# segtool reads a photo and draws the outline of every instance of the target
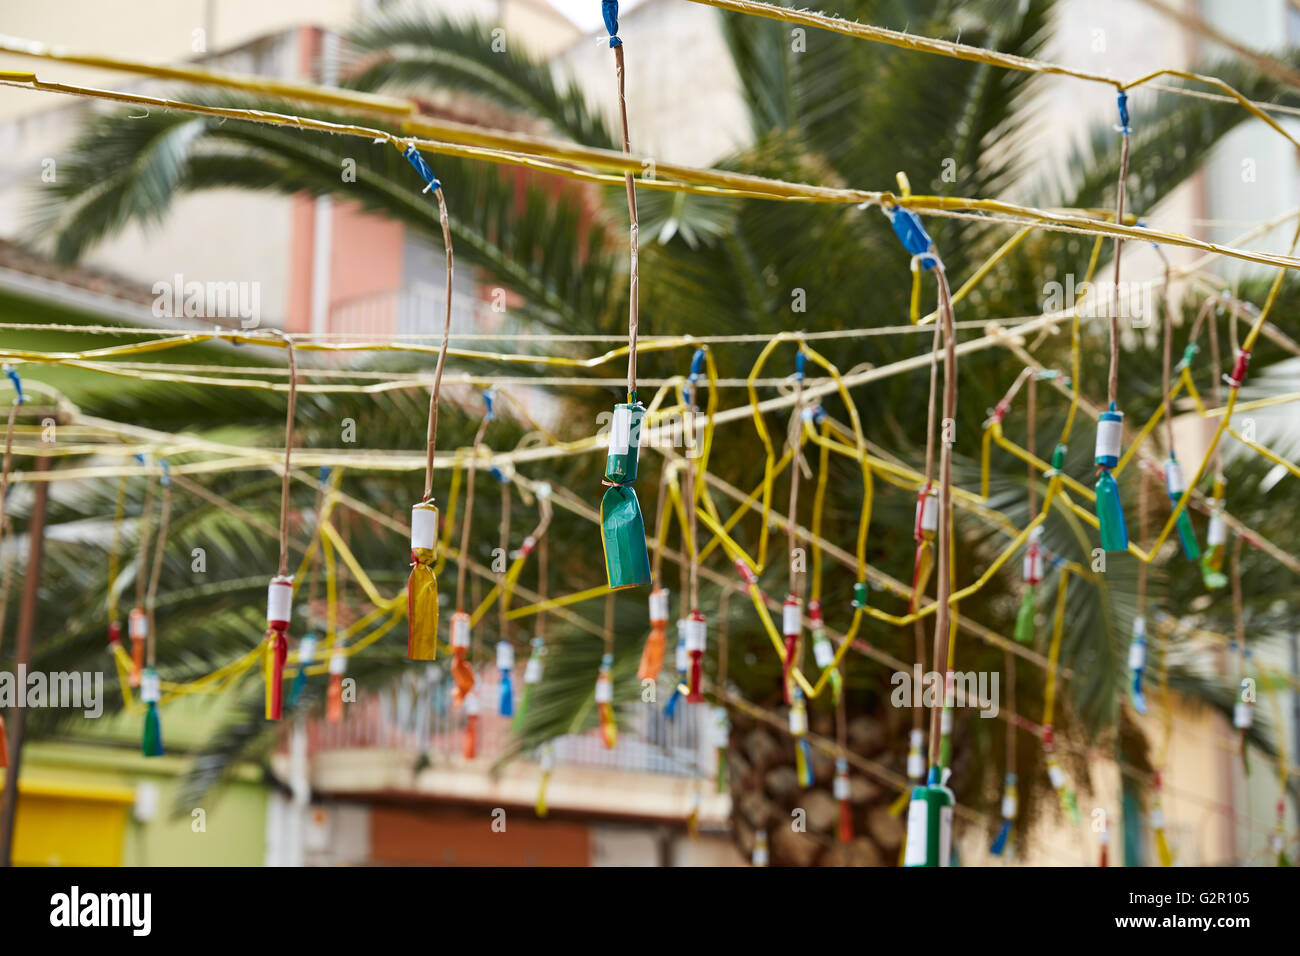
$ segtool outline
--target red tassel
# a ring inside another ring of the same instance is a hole
[[[110,649],[120,645],[121,631],[121,627],[120,623],[116,621],[111,621],[108,627],[108,636],[110,645]]]
[[[785,601],[783,608],[783,632],[785,640],[785,659],[783,665],[783,693],[784,701],[787,706],[792,704],[791,692],[792,672],[795,662],[802,623],[799,602],[795,595],[790,594]]]
[[[0,768],[7,767],[9,762],[8,751],[7,737],[3,715],[0,713]]]
[[[840,810],[839,838],[841,842],[848,843],[852,841],[854,837],[851,806],[848,801],[840,801]]]
[[[692,610],[688,626],[688,645],[690,661],[690,669],[687,700],[691,703],[699,703],[704,701],[701,688],[702,678],[702,658],[706,641],[706,624],[704,616],[697,610]]]
[[[283,677],[288,648],[286,635],[280,630],[271,630],[267,632],[266,665],[265,669],[266,679],[266,719],[279,721],[282,717],[283,703]]]
[[[148,620],[147,615],[143,608],[137,607],[130,612],[129,625],[129,633],[131,644],[132,667],[129,677],[130,686],[139,687],[144,664],[145,649],[148,631]]]

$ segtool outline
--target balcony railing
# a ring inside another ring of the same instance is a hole
[[[463,710],[453,706],[451,677],[440,665],[434,664],[408,676],[386,690],[366,694],[360,701],[346,705],[343,719],[340,723],[313,722],[308,729],[309,754],[348,749],[376,749],[399,750],[427,756],[434,765],[462,763],[465,720]],[[711,776],[714,765],[713,717],[708,707],[680,704],[673,719],[665,718],[663,699],[655,703],[639,701],[620,707],[617,747],[606,749],[597,729],[563,736],[553,741],[556,764],[689,777],[701,772]],[[499,677],[495,668],[484,668],[478,675],[477,689],[481,703],[476,760],[491,764],[510,749],[512,740],[511,719],[498,715]],[[517,707],[523,686],[521,666],[513,676]]]

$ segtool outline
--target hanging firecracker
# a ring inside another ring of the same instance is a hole
[[[613,707],[613,687],[611,673],[614,655],[606,653],[602,657],[595,688],[595,702],[597,706],[599,726],[602,740],[606,749],[613,749],[617,742],[617,729]]]
[[[148,666],[142,674],[140,695],[146,709],[142,739],[142,749],[144,757],[158,757],[164,754],[159,710],[158,706],[160,699],[160,680],[156,670]]]
[[[306,634],[299,643],[298,650],[298,662],[296,674],[292,683],[289,698],[290,707],[295,706],[301,698],[306,686],[308,669],[314,662],[318,639],[317,632],[313,629]]]
[[[131,643],[131,654],[132,666],[129,680],[131,687],[139,687],[144,664],[145,650],[149,634],[148,616],[144,608],[140,606],[132,607],[128,620],[128,630]]]
[[[813,785],[811,750],[807,739],[808,725],[805,697],[802,688],[796,686],[793,692],[793,700],[789,710],[789,730],[796,743],[796,769],[798,782],[801,787],[807,788]]]
[[[1095,462],[1100,472],[1095,486],[1096,498],[1096,508],[1102,548],[1108,552],[1127,551],[1129,542],[1118,485],[1111,471],[1118,465],[1122,443],[1122,413],[1111,403],[1109,410],[1099,414],[1096,438]]]
[[[612,589],[648,585],[651,581],[643,518],[637,497],[631,485],[637,476],[640,433],[646,409],[632,394],[628,403],[616,405],[610,427],[605,483],[608,487],[602,499],[600,513],[608,586]]]
[[[463,610],[458,610],[451,617],[451,645],[453,656],[451,671],[454,684],[453,701],[460,707],[476,683],[473,669],[467,658],[470,647],[470,615]]]
[[[500,690],[499,697],[499,716],[510,717],[514,715],[512,678],[512,672],[515,664],[514,649],[509,640],[500,640],[496,648],[496,661],[498,670]]]
[[[535,804],[536,815],[540,818],[544,818],[548,815],[547,792],[550,779],[554,770],[555,760],[553,744],[547,741],[540,749],[540,776],[538,793]]]
[[[1046,764],[1050,783],[1057,794],[1060,805],[1072,824],[1078,826],[1079,816],[1076,797],[1067,777],[1056,756],[1054,741],[1054,733],[1052,727],[1044,727],[1043,741],[1046,758]]]
[[[1143,682],[1146,660],[1146,624],[1144,616],[1138,614],[1133,621],[1133,634],[1129,652],[1128,662],[1132,679],[1132,699],[1135,710],[1140,714],[1145,715],[1148,709],[1143,686]]]
[[[1242,678],[1238,696],[1234,704],[1233,715],[1233,727],[1239,731],[1242,739],[1253,726],[1253,714],[1254,710],[1253,687],[1250,678]]]
[[[473,760],[477,755],[480,720],[480,702],[477,689],[472,688],[465,694],[462,704],[465,720],[465,729],[463,749],[463,757],[467,760]]]
[[[839,803],[839,826],[838,835],[841,843],[850,843],[854,837],[851,801],[850,803],[851,791],[847,760],[843,757],[838,757],[836,763],[836,768],[833,783],[833,796]]]
[[[911,607],[913,611],[918,607],[928,585],[934,562],[934,543],[938,526],[939,499],[937,489],[928,481],[918,495],[914,528],[914,538],[916,542]]]
[[[989,851],[996,856],[1000,856],[1004,853],[1009,842],[1018,812],[1018,801],[1017,776],[1013,773],[1007,773],[1005,777],[1003,794],[1001,804],[1001,815],[1002,821],[998,832]]]
[[[1161,797],[1163,785],[1162,775],[1158,770],[1155,775],[1154,788],[1151,804],[1149,823],[1152,831],[1160,865],[1165,868],[1173,865],[1173,855],[1165,831],[1165,819],[1163,811]]]
[[[649,597],[650,634],[644,647],[637,674],[639,680],[656,680],[661,669],[666,650],[666,632],[669,610],[669,589],[660,587],[652,590]]]
[[[755,867],[767,867],[769,863],[769,857],[768,836],[766,828],[761,828],[756,831],[751,858],[751,865]]]
[[[904,856],[904,867],[945,867],[951,865],[952,849],[952,830],[955,802],[954,793],[940,782],[939,767],[932,767],[927,784],[913,789],[908,811]]]
[[[1036,587],[1042,580],[1044,572],[1044,550],[1041,544],[1042,530],[1041,526],[1037,526],[1031,531],[1023,564],[1023,577],[1025,588],[1019,608],[1014,631],[1015,640],[1026,645],[1033,644],[1035,639],[1036,595]]]
[[[1110,838],[1108,825],[1103,814],[1101,822],[1101,827],[1098,832],[1099,854],[1098,867],[1107,867],[1109,863],[1108,851]]]
[[[413,505],[411,515],[411,565],[407,590],[408,618],[408,660],[434,660],[436,656],[439,617],[437,581],[433,569],[437,559],[437,536],[439,510],[431,499]]]
[[[724,706],[718,705],[712,708],[712,715],[713,741],[716,757],[715,764],[716,792],[720,794],[727,792],[728,776],[727,751],[729,746],[730,726],[729,716],[727,710]]]
[[[264,651],[265,701],[265,715],[267,720],[280,720],[283,712],[283,674],[287,656],[287,634],[292,614],[293,578],[285,575],[276,575],[268,585],[267,616],[267,628]]]
[[[907,777],[917,785],[924,779],[926,762],[924,751],[925,735],[922,729],[912,729],[909,735],[909,748],[906,767]]]
[[[839,669],[835,667],[835,648],[828,637],[820,602],[812,599],[808,606],[808,622],[811,633],[814,658],[818,667],[824,671],[831,667],[829,680],[832,688],[833,701],[838,702],[842,693],[843,679]],[[865,595],[865,583],[861,589]]]
[[[686,623],[686,637],[687,651],[690,663],[689,668],[688,703],[703,703],[702,684],[702,658],[707,646],[707,624],[701,612],[696,609],[691,611]]]
[[[341,721],[343,713],[343,681],[346,670],[346,657],[341,648],[336,648],[331,656],[329,663],[329,681],[327,690],[326,713],[326,721],[332,723],[337,723]]]
[[[523,681],[524,687],[522,698],[517,709],[514,725],[516,729],[520,727],[530,706],[535,687],[540,683],[543,675],[544,659],[546,652],[545,644],[542,638],[534,637],[530,642],[530,654],[525,666]]]
[[[1195,561],[1201,556],[1191,521],[1189,509],[1184,507],[1176,522],[1176,526],[1184,555],[1188,560]],[[1175,509],[1186,491],[1185,478],[1180,464],[1171,452],[1165,470],[1167,491]]]
[[[1227,585],[1229,579],[1222,571],[1226,549],[1227,533],[1225,514],[1226,480],[1222,474],[1217,474],[1214,480],[1212,498],[1209,503],[1211,510],[1206,536],[1206,548],[1202,556],[1202,572],[1204,585],[1210,589],[1220,589]]]
[[[782,675],[784,700],[787,705],[793,705],[792,687],[793,679],[792,674],[796,664],[802,627],[802,615],[798,596],[789,593],[784,603],[782,616],[784,644],[784,658]]]
[[[665,717],[670,720],[675,717],[678,703],[685,695],[689,678],[689,655],[687,649],[688,644],[686,634],[688,621],[680,618],[677,622],[677,640],[675,648],[675,667],[677,674],[670,696],[665,706]]]

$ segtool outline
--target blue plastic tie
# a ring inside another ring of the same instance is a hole
[[[490,468],[490,472],[500,483],[504,484],[508,483],[509,479],[503,470],[498,465],[492,465]]]
[[[13,385],[16,395],[16,404],[22,405],[25,401],[25,397],[23,392],[20,378],[16,369],[7,366],[5,373],[8,377]]]
[[[922,267],[927,270],[932,268],[936,261],[930,250],[933,244],[918,215],[910,209],[895,206],[886,210],[896,236],[907,251],[920,259]]]
[[[796,381],[801,381],[805,378],[806,354],[801,350],[796,354],[795,373],[795,377]]]
[[[413,145],[409,145],[403,154],[427,185],[426,191],[441,189],[441,183],[435,175],[421,153]]]
[[[1117,104],[1120,120],[1120,124],[1117,130],[1126,136],[1131,133],[1127,94],[1124,90],[1120,90],[1117,95]]]
[[[318,473],[318,481],[323,484],[323,483],[327,482],[332,472],[332,466],[321,466]]]
[[[160,484],[164,487],[170,486],[170,472],[168,463],[166,459],[160,459],[159,461],[162,471],[160,478]]]
[[[610,35],[609,44],[610,48],[621,46],[622,42],[618,35],[618,0],[602,0],[602,14],[606,28]]]
[[[484,389],[483,397],[486,407],[485,419],[492,422],[494,415],[494,403],[492,395],[492,389]]]
[[[697,382],[704,368],[706,354],[704,348],[699,348],[694,352],[691,363],[690,370],[690,381]]]

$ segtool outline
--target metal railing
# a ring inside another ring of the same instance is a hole
[[[451,675],[438,664],[434,664],[404,677],[386,690],[366,694],[361,700],[347,705],[341,723],[313,722],[308,729],[308,749],[310,754],[347,749],[390,749],[424,755],[437,764],[464,762],[462,757],[466,719],[462,709],[453,706]],[[664,716],[664,695],[656,702],[635,702],[618,707],[619,734],[616,748],[606,748],[597,729],[563,736],[552,741],[556,764],[681,776],[712,773],[713,716],[707,707],[680,703],[672,720]],[[512,718],[499,716],[500,679],[495,667],[481,669],[476,686],[481,703],[476,760],[490,765],[512,747]],[[512,676],[516,708],[523,688],[521,665]]]

